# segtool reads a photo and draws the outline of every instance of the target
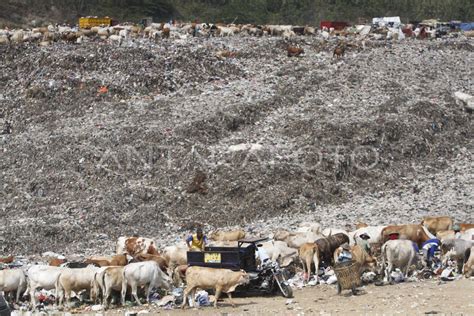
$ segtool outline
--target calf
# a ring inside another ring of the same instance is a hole
[[[161,287],[169,290],[171,281],[169,277],[163,272],[155,261],[143,261],[145,262],[132,263],[124,267],[122,287],[122,304],[124,304],[127,287],[127,285],[130,285],[133,297],[134,297],[137,304],[142,305],[137,295],[137,288],[140,286],[147,286],[146,294],[147,302],[150,303],[149,299],[150,299],[149,295],[153,287]]]
[[[309,280],[309,279],[311,275],[311,267],[315,262],[314,257],[317,250],[317,246],[314,242],[312,243],[308,243],[304,244],[300,247],[298,251],[298,255],[302,263],[304,272],[304,280]],[[316,281],[318,277],[318,268],[315,264],[315,271]]]
[[[385,273],[385,279],[387,282],[391,282],[391,273],[396,267],[403,271],[403,268],[405,271],[405,276],[407,278],[410,267],[415,261],[417,258],[417,254],[414,247],[413,242],[409,240],[388,240],[382,247],[382,268]]]
[[[302,246],[299,250],[299,256],[303,263],[303,266],[306,271],[305,276],[305,280],[309,279],[311,272],[311,266],[314,262],[315,272],[315,276],[316,282],[318,279],[318,274],[320,262],[323,262],[328,265],[334,265],[333,255],[335,250],[340,246],[345,243],[349,243],[349,237],[343,233],[339,233],[334,235],[316,240],[314,243],[307,243]]]
[[[27,285],[25,274],[23,270],[19,269],[7,269],[3,270],[0,270],[0,291],[7,292],[16,292],[15,300],[18,302],[20,297],[21,292],[26,289]]]
[[[243,270],[235,272],[231,270],[192,266],[187,269],[186,274],[186,279],[187,285],[184,291],[183,297],[184,297],[181,308],[185,308],[188,295],[190,294],[194,301],[196,289],[198,288],[206,290],[213,289],[215,290],[215,296],[214,307],[217,307],[217,302],[221,294],[226,292],[233,307],[235,307],[231,293],[234,292],[237,286],[249,283],[249,275]]]
[[[435,235],[440,231],[451,230],[453,226],[453,221],[451,217],[447,216],[444,216],[440,217],[426,217],[422,220],[421,225],[425,226],[429,231],[431,233]]]

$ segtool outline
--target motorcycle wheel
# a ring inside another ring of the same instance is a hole
[[[292,298],[293,296],[293,292],[291,286],[285,282],[277,282],[281,293],[283,297],[288,298]]]

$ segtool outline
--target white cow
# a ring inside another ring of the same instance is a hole
[[[474,242],[474,228],[472,228],[467,230],[466,230],[460,233],[458,238],[461,239],[463,239],[467,241]]]
[[[25,274],[23,270],[19,269],[8,269],[4,270],[0,270],[0,291],[9,292],[16,291],[16,302],[18,302],[20,297],[20,293],[26,289],[27,285]]]
[[[299,249],[303,244],[308,243],[314,242],[318,239],[322,238],[323,236],[316,234],[312,232],[291,232],[284,230],[279,230],[273,235],[273,239],[286,242],[288,246],[292,248]]]
[[[385,270],[385,280],[389,282],[391,281],[391,273],[395,268],[399,268],[403,273],[403,268],[405,271],[405,277],[409,276],[408,275],[409,269],[412,264],[416,262],[417,256],[415,249],[411,240],[388,240],[382,247],[382,269]]]
[[[322,231],[321,225],[320,223],[302,222],[296,230],[296,232],[312,232],[316,234],[321,234],[321,229]]]
[[[66,268],[61,271],[57,279],[56,284],[56,293],[57,299],[59,296],[59,304],[63,305],[64,298],[65,296],[67,305],[69,305],[70,300],[72,291],[77,292],[84,290],[89,290],[91,299],[95,299],[96,293],[93,291],[94,287],[95,274],[105,269],[92,266],[89,266],[85,268],[76,268],[74,269]]]
[[[122,304],[124,304],[127,287],[128,284],[131,287],[133,296],[138,305],[142,305],[137,295],[137,290],[138,286],[147,286],[146,295],[148,304],[149,302],[149,295],[152,288],[157,287],[168,289],[170,289],[171,279],[162,271],[157,263],[153,261],[146,261],[142,262],[132,263],[124,267],[122,286]]]
[[[353,236],[356,244],[360,244],[362,240],[359,236],[363,234],[366,234],[371,238],[367,241],[370,243],[380,243],[382,240],[382,230],[387,226],[366,226],[368,227],[363,227],[358,229],[353,232]]]
[[[285,242],[281,241],[271,241],[262,243],[262,246],[270,258],[274,262],[278,262],[281,267],[286,267],[292,263],[297,257],[298,253],[297,249],[289,247]]]
[[[30,295],[32,305],[36,307],[35,294],[36,289],[40,289],[51,290],[56,288],[56,282],[60,274],[65,268],[60,267],[56,267],[44,265],[34,265],[28,269],[27,273],[28,279],[28,288]]]
[[[173,271],[176,266],[182,265],[186,265],[187,263],[187,254],[188,248],[186,245],[182,244],[177,244],[177,245],[165,247],[163,250],[163,257],[168,263],[169,271]]]

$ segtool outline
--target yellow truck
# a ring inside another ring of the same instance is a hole
[[[89,29],[96,26],[111,26],[112,24],[112,19],[108,17],[99,18],[97,17],[81,17],[79,20],[79,27],[82,29]]]

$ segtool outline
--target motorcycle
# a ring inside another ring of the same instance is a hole
[[[293,297],[293,292],[291,287],[287,281],[284,275],[284,269],[279,267],[278,263],[270,261],[264,263],[259,271],[253,273],[249,273],[250,277],[250,281],[248,285],[243,286],[245,291],[250,292],[269,294],[273,294],[278,291],[280,292],[283,297],[288,298]]]

